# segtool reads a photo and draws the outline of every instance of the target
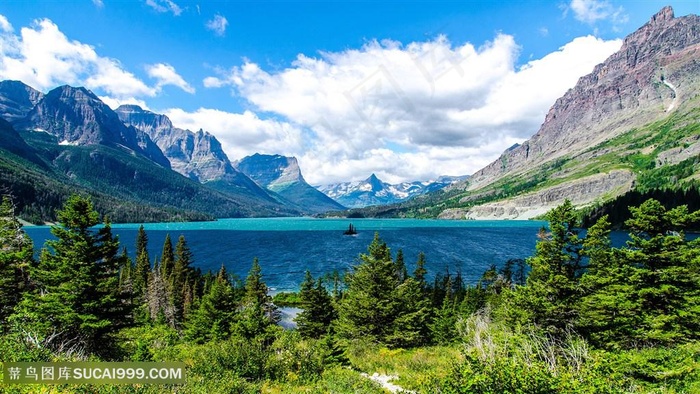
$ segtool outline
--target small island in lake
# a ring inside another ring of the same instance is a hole
[[[348,229],[342,234],[347,235],[357,235],[357,231],[353,224],[349,224]]]

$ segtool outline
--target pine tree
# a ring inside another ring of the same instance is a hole
[[[136,263],[133,275],[133,284],[134,294],[137,299],[143,299],[146,292],[148,276],[151,266],[148,250],[148,236],[142,224],[138,231],[136,241]]]
[[[170,234],[166,234],[166,237],[164,241],[160,262],[161,275],[166,281],[168,277],[169,279],[172,272],[175,261],[175,255],[173,249],[172,242],[170,236]]]
[[[631,217],[626,223],[630,230],[630,239],[626,246],[618,249],[610,248],[609,225],[605,217],[590,229],[583,250],[590,258],[588,270],[580,279],[584,293],[580,305],[579,329],[596,345],[611,348],[629,348],[641,345],[668,345],[699,338],[700,324],[700,244],[698,240],[688,241],[683,231],[698,220],[698,212],[690,214],[684,205],[667,211],[658,201],[651,199],[636,207],[630,207]]]
[[[263,280],[262,275],[262,271],[257,258],[255,258],[245,282],[245,293],[242,302],[242,311],[238,316],[238,320],[236,326],[236,331],[242,336],[250,339],[265,334],[270,326],[277,324],[281,318],[277,307],[273,304],[266,285]]]
[[[331,323],[336,317],[336,313],[332,303],[332,299],[325,287],[324,287],[320,278],[316,282],[308,269],[305,275],[305,280],[301,283],[300,295],[302,312],[299,313],[295,319],[299,333],[305,338],[319,338],[327,333]]]
[[[72,341],[80,338],[88,348],[96,349],[98,344],[103,344],[106,336],[128,322],[119,294],[118,269],[124,263],[118,254],[119,246],[118,239],[112,236],[111,228],[107,219],[101,228],[93,229],[99,222],[99,218],[89,198],[75,195],[70,197],[58,215],[59,224],[50,230],[57,239],[47,242],[37,265],[30,268],[30,276],[37,288],[34,292],[26,293],[20,305],[18,317],[40,335],[46,336],[53,332],[58,333],[59,340]]]
[[[425,254],[421,251],[418,256],[417,264],[412,277],[416,280],[423,291],[426,292],[428,288],[427,282],[426,280],[427,270],[425,267],[426,262],[425,259]]]
[[[393,332],[386,339],[389,345],[396,347],[401,347],[405,348],[422,346],[428,344],[430,340],[430,329],[429,325],[431,318],[432,309],[429,300],[421,287],[420,283],[413,278],[409,277],[395,289],[392,295],[398,305],[398,309],[393,324]]]
[[[224,266],[222,265],[215,279],[204,296],[200,300],[196,308],[192,313],[186,324],[185,336],[187,339],[196,343],[203,343],[212,340],[221,340],[230,336],[235,319],[236,309],[236,300],[234,290],[227,272]]]
[[[642,313],[640,301],[632,284],[628,279],[633,276],[635,268],[620,258],[619,251],[614,251],[609,238],[610,230],[610,224],[605,215],[589,228],[583,244],[583,254],[589,258],[587,269],[581,279],[581,288],[583,295],[578,306],[579,316],[577,323],[577,329],[595,345],[607,347],[618,347],[622,342],[633,338],[634,327],[639,324],[639,317]]]
[[[13,203],[8,196],[4,196],[0,205],[0,333],[7,319],[13,312],[15,307],[19,302],[23,293],[27,288],[27,272],[33,258],[33,243],[23,230],[21,224],[15,215]]]
[[[393,296],[395,290],[400,284],[397,274],[395,264],[391,257],[389,248],[379,237],[377,232],[368,249],[368,254],[360,255],[361,264],[353,268],[353,272],[346,275],[347,290],[339,305],[339,317],[337,325],[337,332],[341,337],[346,339],[363,338],[386,343],[388,337],[393,334],[393,325],[397,315],[398,305]]]
[[[171,292],[171,296],[175,309],[175,320],[179,324],[184,320],[184,311],[190,308],[189,304],[185,305],[187,288],[194,279],[194,270],[191,266],[193,259],[192,254],[186,241],[185,236],[181,234],[176,245],[175,260],[172,271],[169,278],[169,288]]]
[[[397,276],[399,282],[402,282],[408,278],[407,268],[405,264],[403,251],[400,248],[397,253],[395,261],[396,271]]]
[[[581,252],[582,242],[578,235],[578,218],[570,201],[566,200],[563,204],[553,209],[546,214],[546,218],[549,222],[550,232],[540,231],[534,257],[528,260],[532,268],[527,279],[527,286],[517,288],[516,294],[516,301],[520,307],[529,312],[534,323],[554,334],[563,334],[574,322],[576,318],[577,289],[578,279],[582,272],[582,256]]]
[[[698,330],[700,326],[700,274],[696,265],[700,255],[700,245],[697,240],[690,242],[686,239],[684,231],[690,224],[697,223],[699,211],[690,215],[685,205],[667,211],[657,200],[651,199],[638,206],[629,208],[633,217],[624,223],[630,230],[630,240],[622,253],[625,263],[634,266],[633,283],[636,294],[641,303],[641,322],[635,326],[634,336],[640,342],[667,344],[680,342],[699,337]]]
[[[441,344],[446,344],[455,340],[456,336],[456,329],[457,317],[455,305],[455,299],[452,292],[452,281],[448,274],[448,281],[444,298],[441,307],[436,313],[436,315],[433,321],[430,325],[431,334],[435,342]]]

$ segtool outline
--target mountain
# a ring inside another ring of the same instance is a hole
[[[4,80],[6,81],[0,81],[0,113],[2,113],[4,119],[10,122],[19,119],[24,118],[44,96],[42,93],[30,87],[19,81]]]
[[[0,117],[11,119],[11,123],[0,120],[0,189],[15,196],[20,216],[35,222],[55,220],[55,211],[71,193],[91,194],[97,208],[116,222],[135,221],[205,220],[218,217],[271,216],[298,214],[295,210],[286,207],[269,196],[261,198],[245,193],[221,192],[171,170],[169,160],[145,132],[121,122],[119,116],[87,89],[64,86],[55,89],[44,95],[32,93],[34,89],[12,82],[0,84],[0,102],[4,103]],[[27,109],[32,97],[39,99],[32,108]]]
[[[361,208],[371,206],[392,204],[408,200],[416,196],[440,190],[456,182],[466,179],[466,177],[455,177],[443,176],[434,181],[423,181],[405,182],[393,185],[383,182],[373,173],[370,177],[362,181],[341,183],[328,185],[318,186],[317,189],[338,202],[350,208]]]
[[[124,124],[132,126],[148,135],[162,151],[171,163],[172,169],[189,178],[224,192],[265,200],[275,205],[281,205],[277,200],[247,176],[234,168],[224,152],[220,143],[215,136],[201,130],[194,132],[174,127],[168,116],[147,111],[136,105],[123,105],[115,110],[119,118]]]
[[[529,140],[509,148],[495,161],[475,173],[467,180],[415,200],[361,214],[368,216],[422,216],[446,218],[495,219],[524,219],[539,216],[568,198],[578,207],[591,207],[600,205],[631,192],[643,194],[658,189],[684,190],[700,186],[700,94],[700,16],[690,15],[676,18],[671,7],[665,7],[643,26],[625,38],[620,49],[587,75],[580,78],[576,85],[554,103],[540,128]]]
[[[90,91],[82,87],[76,88],[68,86],[62,86],[52,90],[41,98],[23,118],[13,121],[14,127],[19,130],[29,130],[45,132],[58,138],[59,144],[76,146],[103,145],[123,150],[131,154],[141,155],[166,168],[170,168],[170,163],[160,150],[146,134],[123,124],[116,113],[112,110]]]
[[[235,163],[236,167],[260,185],[274,192],[306,212],[314,214],[330,211],[344,210],[345,207],[314,188],[304,180],[296,158],[277,155],[256,154],[248,156]]]

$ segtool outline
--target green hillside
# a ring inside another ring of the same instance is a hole
[[[20,134],[33,149],[32,154],[41,159],[33,162],[4,149],[0,158],[0,185],[4,193],[13,195],[16,200],[19,216],[31,222],[38,223],[55,220],[55,211],[71,193],[90,194],[93,198],[97,208],[115,222],[144,222],[210,220],[219,217],[272,216],[286,213],[274,204],[265,204],[251,197],[229,195],[211,189],[133,153],[101,145],[85,146],[63,146],[56,143],[55,138],[44,133],[24,132]]]
[[[534,168],[522,174],[508,175],[495,182],[477,190],[466,190],[466,186],[435,192],[401,204],[353,210],[351,216],[384,217],[390,216],[430,218],[436,217],[446,209],[457,208],[467,209],[480,204],[503,200],[528,193],[536,192],[575,181],[593,175],[618,170],[632,171],[635,179],[633,191],[643,194],[665,189],[684,191],[700,187],[700,151],[691,149],[700,141],[700,97],[696,97],[668,117],[639,128],[634,128],[611,139],[590,147],[585,151],[559,157]],[[622,193],[601,195],[595,205],[601,205],[618,197]],[[678,154],[679,149],[685,153]]]

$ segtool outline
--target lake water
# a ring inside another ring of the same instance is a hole
[[[429,276],[448,270],[453,274],[460,271],[466,283],[476,283],[483,272],[493,264],[500,266],[509,259],[529,257],[534,253],[538,230],[547,223],[535,221],[461,221],[394,219],[326,219],[304,218],[266,218],[262,219],[226,219],[210,222],[168,223],[145,224],[151,261],[160,256],[166,234],[170,234],[174,245],[180,235],[184,235],[194,257],[194,265],[204,270],[216,271],[223,263],[229,272],[244,280],[255,256],[259,258],[265,282],[275,291],[297,290],[307,268],[316,277],[336,270],[345,271],[357,263],[359,254],[366,253],[376,231],[388,245],[394,256],[399,249],[403,250],[409,272],[413,271],[419,252],[425,252]],[[139,224],[113,224],[113,231],[133,257]],[[29,227],[24,229],[34,241],[36,249],[40,249],[46,239],[51,238],[50,228],[45,226]],[[342,235],[351,222],[359,231],[356,236]]]

